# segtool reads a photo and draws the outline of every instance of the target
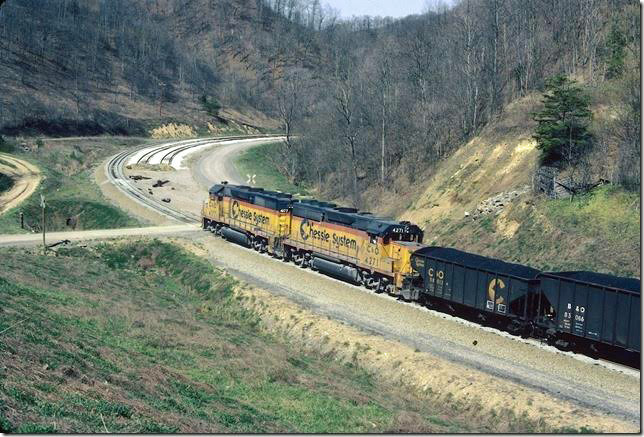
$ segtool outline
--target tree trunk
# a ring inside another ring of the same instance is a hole
[[[386,117],[386,95],[384,89],[383,90],[382,97],[383,101],[382,108],[382,120],[381,143],[381,183],[384,187],[385,181],[385,137],[386,121],[385,123]]]

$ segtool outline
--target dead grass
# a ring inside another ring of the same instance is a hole
[[[193,127],[185,124],[175,123],[168,123],[155,128],[150,130],[150,137],[156,139],[190,138],[195,137],[196,133]]]
[[[500,192],[506,191],[531,183],[530,169],[538,156],[534,142],[531,138],[533,124],[526,115],[533,110],[538,101],[536,95],[530,95],[508,106],[502,118],[497,122],[485,128],[481,134],[462,147],[443,163],[429,179],[424,192],[400,218],[424,225],[429,229],[433,228],[438,221],[462,219],[466,211],[473,211],[479,202]]]
[[[331,360],[366,369],[381,381],[393,382],[421,402],[431,405],[432,413],[429,420],[449,432],[459,432],[459,423],[466,422],[471,430],[495,432],[551,432],[566,428],[573,429],[583,426],[612,432],[631,430],[630,425],[548,396],[453,363],[443,361],[431,355],[383,338],[365,333],[336,321],[315,314],[286,299],[256,288],[238,287],[236,291],[245,306],[260,314],[265,329],[280,336],[305,351],[317,351]],[[388,432],[419,432],[416,412],[408,410],[398,411]]]

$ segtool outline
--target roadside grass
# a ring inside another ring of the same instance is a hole
[[[92,180],[93,172],[89,170],[70,176],[65,176],[51,170],[44,169],[45,178],[34,194],[17,207],[0,216],[0,233],[14,233],[21,232],[19,214],[23,211],[26,227],[38,232],[42,229],[41,220],[40,193],[46,198],[46,226],[48,231],[72,230],[66,224],[68,218],[77,216],[77,230],[128,227],[133,227],[142,224],[116,207],[111,205],[102,195],[99,188]]]
[[[43,256],[25,249],[0,249],[0,293],[0,427],[3,432],[126,432],[130,433],[207,432],[389,432],[546,431],[545,424],[506,411],[491,419],[474,418],[478,407],[457,404],[431,394],[418,393],[392,381],[384,381],[353,364],[337,362],[332,355],[306,351],[265,330],[258,315],[244,308],[233,292],[236,282],[223,272],[217,271],[207,262],[174,245],[152,239],[125,243],[63,248],[54,256]]]
[[[42,145],[33,152],[21,152],[16,155],[38,166],[41,170],[44,177],[35,193],[18,206],[0,216],[0,233],[19,233],[31,230],[37,232],[41,230],[40,194],[45,197],[47,206],[46,225],[48,231],[72,230],[67,225],[67,218],[75,217],[77,221],[76,230],[89,229],[129,227],[142,225],[139,221],[113,205],[104,197],[93,179],[93,169],[107,157],[126,147],[144,143],[147,139],[119,139],[107,137],[99,137],[80,140],[69,140],[59,141],[39,140]],[[21,230],[19,215],[22,210],[27,230]]]
[[[277,190],[294,194],[305,196],[309,194],[306,187],[295,185],[289,182],[285,176],[280,173],[273,163],[272,159],[279,144],[275,142],[260,145],[248,149],[236,159],[234,164],[238,170],[239,174],[243,176],[256,174],[255,185],[256,186],[271,190]]]
[[[6,251],[1,256],[8,261],[0,267],[0,294],[3,304],[0,332],[0,353],[3,359],[0,398],[3,431],[24,432],[178,432],[307,432],[384,430],[393,420],[392,408],[373,389],[363,394],[364,385],[354,382],[372,378],[359,369],[353,369],[293,350],[260,330],[258,317],[242,308],[232,295],[233,279],[214,271],[207,263],[169,244],[139,242],[120,246],[99,245],[92,249],[64,249],[55,257],[34,256],[24,251]]]

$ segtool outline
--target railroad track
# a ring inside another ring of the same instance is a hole
[[[216,144],[224,141],[266,138],[271,138],[273,135],[248,135],[246,136],[234,136],[215,138],[205,138],[172,142],[154,147],[147,146],[134,150],[121,152],[108,160],[105,167],[108,180],[124,194],[140,204],[179,222],[184,223],[198,223],[202,219],[196,214],[177,210],[163,203],[159,200],[146,195],[139,190],[123,172],[123,167],[133,160],[138,164],[148,164],[154,157],[161,155],[159,162],[171,165],[176,157],[183,152],[192,148]]]
[[[475,357],[464,361],[464,364],[483,371],[494,376],[500,376],[529,387],[551,394],[556,397],[613,414],[634,423],[639,421],[639,403],[631,402],[622,397],[615,401],[601,390],[594,392],[586,392],[586,386],[579,387],[564,377],[559,378],[556,374],[554,381],[550,381],[544,385],[542,372],[536,375],[524,364],[514,365],[501,358],[489,365]],[[157,199],[151,198],[140,192],[134,183],[123,174],[123,167],[128,161],[136,163],[137,159],[130,161],[134,155],[151,152],[141,148],[128,152],[123,152],[111,158],[106,165],[107,173],[111,182],[121,191],[138,202],[155,211],[165,215],[179,222],[197,224],[201,218],[175,210]],[[526,343],[538,349],[557,354],[565,355],[578,361],[582,361],[625,374],[639,381],[639,371],[614,363],[560,351],[535,339],[522,339],[491,327],[482,326],[472,322],[422,307],[414,303],[403,302],[386,295],[373,295],[384,300],[395,300],[396,305],[413,306],[415,310],[426,311],[442,319],[448,319],[460,324],[470,326],[476,331],[480,330],[490,332],[500,336],[510,338],[513,342]],[[171,163],[181,152],[172,153],[179,149],[185,150],[199,145],[176,142],[157,146],[147,161],[160,162],[155,154],[160,154],[161,159]],[[369,331],[381,333],[386,336],[388,329],[378,324],[364,324],[359,319],[355,319],[349,314],[346,319],[350,323],[362,326]],[[261,286],[262,280],[257,277],[242,273],[233,266],[221,264],[232,271],[240,273],[242,277],[250,281],[257,280]],[[241,252],[252,252],[253,256],[267,257],[274,261],[278,261],[265,254],[258,254],[251,249],[240,247]],[[461,356],[446,354],[448,361],[463,362]],[[435,340],[428,334],[422,341],[431,346]],[[235,139],[244,139],[249,137],[209,139],[214,142]],[[371,292],[360,287],[354,287],[364,293],[371,295]],[[415,344],[416,339],[404,340],[409,345]],[[324,276],[325,280],[336,281],[332,278]],[[342,282],[344,286],[353,287],[352,285]],[[313,275],[320,274],[315,272],[306,272]]]
[[[181,142],[171,143],[161,147],[157,148],[152,148],[148,151],[144,153],[141,157],[137,158],[137,164],[147,164],[154,155],[176,146],[180,144],[187,143],[181,140]],[[188,141],[191,145],[197,141],[191,140]]]

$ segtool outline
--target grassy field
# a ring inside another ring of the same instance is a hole
[[[259,317],[244,308],[231,291],[235,284],[231,278],[213,269],[210,264],[176,246],[156,240],[60,249],[57,256],[43,256],[21,249],[1,249],[0,276],[0,432],[195,432],[443,432],[508,430],[518,432],[542,430],[544,425],[510,415],[502,415],[486,423],[468,423],[467,406],[451,404],[378,379],[352,364],[341,364],[331,355],[303,351],[263,329]]]
[[[278,143],[269,143],[253,147],[248,149],[236,159],[235,164],[238,171],[241,175],[252,174],[256,174],[256,186],[267,189],[276,190],[307,196],[307,188],[302,186],[297,186],[289,182],[286,177],[279,172],[276,167],[272,164],[271,157],[274,153],[275,148],[279,147]]]
[[[20,211],[24,212],[25,223],[37,232],[41,229],[40,193],[44,195],[47,203],[47,229],[51,231],[62,230],[72,230],[66,224],[68,217],[77,217],[77,229],[115,228],[142,225],[139,221],[114,206],[105,199],[93,179],[93,168],[109,156],[124,148],[144,143],[145,139],[136,138],[128,139],[121,139],[106,137],[97,137],[79,140],[43,140],[34,152],[22,152],[16,155],[38,166],[45,176],[36,192],[20,206],[4,213],[0,218],[0,233],[12,233],[27,232],[20,229],[19,215]]]

